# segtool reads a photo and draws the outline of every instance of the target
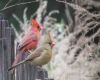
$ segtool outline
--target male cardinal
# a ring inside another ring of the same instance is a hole
[[[41,66],[48,63],[51,59],[52,55],[52,51],[53,43],[51,39],[50,33],[47,31],[43,30],[42,34],[41,32],[42,36],[41,35],[40,40],[36,49],[32,52],[29,50],[28,51],[32,54],[30,54],[22,61],[8,69],[8,71],[9,71],[24,63],[29,62],[30,62],[35,65],[40,66]]]
[[[20,60],[22,58],[22,54],[23,54],[28,50],[30,50],[36,48],[36,47],[38,43],[38,41],[40,37],[40,32],[41,28],[36,20],[32,19],[32,23],[31,21],[32,26],[31,30],[26,34],[24,35],[26,36],[23,36],[18,46],[18,53],[15,58],[15,61],[14,61],[12,66],[16,65]]]

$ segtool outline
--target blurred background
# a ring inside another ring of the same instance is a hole
[[[54,80],[75,80],[73,79],[80,80],[99,80],[100,78],[100,0],[29,0],[0,0],[0,15],[2,15],[10,22],[10,26],[13,27],[16,35],[16,40],[17,42],[26,31],[27,33],[28,26],[32,18],[34,18],[38,21],[40,25],[44,27],[51,32],[56,44],[53,50],[54,55],[50,64],[45,67],[48,71],[49,72],[49,76],[54,78]]]
[[[16,15],[23,23],[23,18],[25,9],[27,8],[26,15],[27,19],[29,20],[32,14],[33,14],[38,10],[36,9],[40,8],[40,3],[42,7],[43,5],[44,4],[45,5],[45,9],[46,10],[42,11],[41,18],[43,18],[42,21],[44,18],[44,17],[48,15],[52,10],[56,10],[60,11],[60,14],[53,14],[52,16],[58,19],[56,20],[59,22],[60,22],[62,17],[65,18],[64,12],[65,8],[65,5],[62,3],[56,2],[56,0],[44,0],[46,1],[42,0],[38,1],[40,0],[35,1],[37,0],[29,0],[31,1],[27,0],[17,0],[19,1],[13,0],[1,0],[0,3],[0,9],[1,11],[0,12],[12,23],[13,23],[17,30],[20,30],[18,23],[15,19],[14,20],[13,14]],[[37,17],[36,13],[32,18],[36,18]],[[43,1],[47,3],[41,3],[43,2]]]

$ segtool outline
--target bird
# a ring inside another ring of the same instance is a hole
[[[54,44],[51,38],[50,32],[47,31],[43,29],[41,32],[41,36],[38,44],[36,49],[32,52],[31,50],[28,50],[29,54],[30,53],[25,59],[13,66],[8,69],[9,72],[11,70],[22,64],[24,64],[28,62],[32,64],[37,66],[41,66],[46,64],[51,60],[52,56],[52,49],[54,45]]]
[[[27,31],[27,34],[26,34],[22,37],[20,42],[19,43],[18,48],[18,52],[12,65],[13,66],[17,64],[20,60],[21,59],[23,54],[29,50],[34,49],[37,47],[38,42],[40,38],[40,32],[41,28],[38,22],[34,19],[32,19],[31,24],[31,28],[28,33]]]

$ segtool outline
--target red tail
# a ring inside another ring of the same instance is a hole
[[[22,53],[24,53],[24,50],[20,51],[19,50],[19,54],[18,52],[17,54],[14,61],[12,65],[13,66],[20,62],[20,61],[22,57]]]

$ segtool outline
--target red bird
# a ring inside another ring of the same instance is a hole
[[[31,30],[28,32],[30,33],[28,33],[24,36],[22,38],[18,46],[18,50],[19,50],[18,54],[16,56],[12,66],[16,65],[20,60],[22,57],[22,53],[23,55],[26,51],[27,53],[27,50],[35,49],[38,43],[38,41],[40,37],[40,32],[41,28],[37,21],[33,19],[32,18],[32,23],[31,21],[32,26]]]

